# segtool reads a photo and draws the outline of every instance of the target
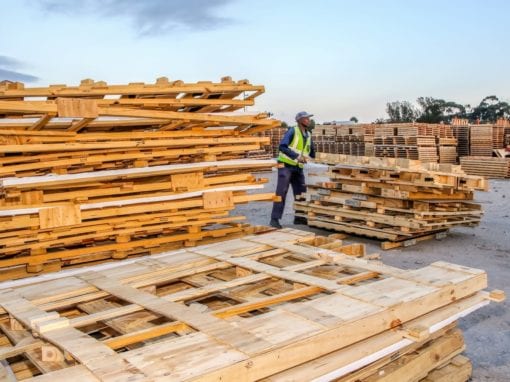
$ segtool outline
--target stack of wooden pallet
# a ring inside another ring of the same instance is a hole
[[[457,162],[457,138],[448,137],[450,138],[445,137],[437,138],[438,144],[439,163],[443,163],[456,164]]]
[[[510,127],[510,121],[504,118],[499,118],[493,126],[492,134],[493,148],[494,149],[501,149],[505,147],[505,130]]]
[[[366,125],[353,126],[349,125],[317,125],[313,132],[313,141],[317,152],[321,152],[337,154],[342,154],[360,156],[364,156],[366,152],[366,142],[372,142],[372,139],[365,139],[371,135],[367,135],[365,128]]]
[[[510,158],[484,157],[468,156],[466,157],[461,157],[460,162],[462,170],[468,174],[473,175],[483,176],[487,178],[510,178]]]
[[[466,124],[457,124],[452,126],[453,131],[454,135],[457,140],[457,157],[468,156],[470,155],[470,130],[469,126],[466,120]]]
[[[364,381],[436,380],[437,376],[463,382],[470,378],[470,361],[459,355],[464,349],[462,334],[455,326],[458,319],[490,303],[505,299],[502,291],[486,292],[487,274],[482,270],[441,262],[411,271],[388,266],[363,258],[363,245],[345,245],[334,238],[315,237],[312,233],[292,230],[284,230],[225,242],[164,253],[150,258],[136,259],[44,276],[42,280],[8,283],[0,286],[1,377],[34,382],[84,381],[259,381],[319,380]]]
[[[473,226],[479,223],[482,213],[481,206],[473,202],[473,190],[487,190],[487,183],[483,178],[464,174],[458,166],[436,164],[432,163],[425,165],[418,161],[411,161],[386,158],[354,157],[337,155],[319,154],[317,161],[335,165],[329,168],[329,181],[309,185],[305,200],[295,202],[295,208],[299,215],[307,218],[310,226],[318,227],[384,239],[390,241],[382,244],[384,249],[413,244],[417,241],[432,237],[455,226]]]
[[[228,215],[237,204],[252,201],[272,201],[273,194],[247,194],[252,190],[261,189],[265,179],[256,179],[250,172],[270,169],[276,164],[270,160],[239,159],[269,143],[269,139],[253,135],[280,124],[262,114],[256,115],[233,113],[237,109],[252,104],[255,97],[263,92],[263,87],[225,78],[220,83],[202,82],[188,84],[163,78],[152,84],[108,85],[102,82],[84,81],[77,87],[54,85],[44,88],[26,88],[21,84],[7,84],[0,88],[0,110],[6,118],[0,119],[0,264],[0,279],[23,277],[29,272],[57,271],[62,266],[156,252],[184,245],[194,245],[197,241],[241,233],[245,227],[240,222],[244,217]],[[46,97],[34,101],[31,97]]]
[[[450,126],[435,124],[402,123],[404,124],[387,124],[375,125],[373,143],[374,141],[374,153],[376,157],[403,158],[427,162],[456,163],[456,140],[453,135],[453,132]]]
[[[270,158],[274,158],[278,157],[279,153],[279,145],[285,134],[288,128],[280,127],[274,127],[276,128],[269,129],[261,133],[260,132],[260,136],[268,137],[270,141],[264,148],[266,152]]]
[[[486,125],[470,125],[470,156],[479,156],[492,157],[493,143],[493,126],[488,124]]]

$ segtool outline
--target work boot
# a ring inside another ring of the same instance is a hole
[[[278,220],[279,219],[271,218],[270,222],[270,226],[278,229],[281,229],[282,227]]]
[[[297,225],[307,225],[307,219],[304,217],[296,216],[294,219],[294,224]]]

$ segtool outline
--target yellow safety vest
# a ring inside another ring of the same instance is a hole
[[[305,141],[303,135],[299,126],[293,126],[294,132],[293,138],[288,148],[297,154],[307,157],[309,156],[311,149],[311,133],[309,133]],[[279,151],[278,161],[284,163],[303,168],[303,163],[299,163],[296,159],[291,158],[281,151]]]

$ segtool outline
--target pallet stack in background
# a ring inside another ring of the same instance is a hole
[[[0,293],[0,339],[3,343],[1,371],[13,380],[29,380],[33,382],[104,381],[309,381],[313,380],[336,381],[444,381],[465,382],[471,375],[470,361],[462,355],[465,345],[457,320],[495,301],[504,300],[503,291],[487,291],[487,274],[483,270],[438,261],[418,269],[406,270],[369,260],[363,244],[345,244],[334,237],[319,237],[309,232],[284,229],[207,245],[166,252],[154,257],[76,270],[73,275],[59,274],[47,275],[46,280],[22,280]]]
[[[465,156],[470,156],[470,129],[469,124],[467,119],[460,119],[456,118],[452,120],[452,128],[454,136],[457,140],[457,154],[458,158]]]
[[[359,156],[365,155],[366,146],[365,145],[365,140],[367,133],[363,125],[356,126],[344,125],[317,125],[313,131],[312,135],[315,146],[316,152],[334,153]]]
[[[270,119],[264,114],[239,113],[239,109],[252,105],[256,97],[264,92],[264,87],[252,85],[247,81],[233,81],[227,77],[217,83],[209,82],[186,83],[159,78],[154,84],[135,83],[126,85],[114,85],[86,80],[78,86],[53,85],[43,88],[26,88],[21,84],[5,84],[0,89],[0,172],[0,280],[58,270],[62,267],[160,252],[168,249],[194,245],[201,241],[241,234],[247,229],[242,216],[234,216],[230,213],[238,203],[275,200],[272,193],[247,194],[251,191],[262,189],[266,180],[255,177],[251,172],[271,169],[276,163],[271,160],[244,159],[249,151],[260,151],[270,140],[256,134],[280,125],[279,121]]]
[[[264,145],[263,149],[265,153],[264,159],[274,158],[278,157],[279,151],[278,147],[280,142],[285,134],[288,128],[280,126],[275,127],[256,134],[261,137],[265,137],[269,140],[268,144]]]
[[[323,228],[387,240],[382,246],[385,249],[409,245],[426,238],[441,236],[450,228],[458,226],[476,226],[480,221],[482,214],[481,205],[474,203],[474,190],[487,191],[488,185],[484,178],[467,175],[457,166],[387,158],[358,157],[330,154],[319,154],[317,161],[330,165],[327,175],[330,180],[317,182],[309,185],[303,200],[295,201],[295,209],[297,214],[306,218],[310,226]]]
[[[470,156],[477,156],[492,157],[493,149],[493,126],[488,124],[482,125],[470,125]]]

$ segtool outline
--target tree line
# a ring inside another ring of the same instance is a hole
[[[460,118],[469,120],[472,123],[495,123],[497,119],[504,118],[510,118],[510,104],[500,100],[494,95],[485,97],[477,106],[464,105],[451,101],[447,101],[430,97],[418,97],[416,106],[408,101],[396,101],[387,103],[386,110],[388,117],[387,119],[379,119],[374,122],[378,123],[394,123],[411,122],[434,123],[450,123],[453,118]]]

